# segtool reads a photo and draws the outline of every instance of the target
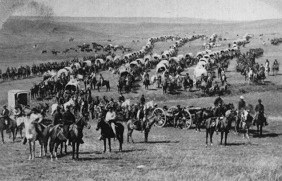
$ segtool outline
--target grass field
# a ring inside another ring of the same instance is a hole
[[[0,144],[0,180],[151,180],[282,180],[282,153],[281,142],[282,116],[281,112],[282,108],[281,75],[267,77],[267,85],[254,86],[246,84],[243,76],[235,72],[236,60],[232,60],[227,75],[232,93],[223,97],[225,102],[232,102],[236,104],[240,95],[244,95],[247,103],[256,104],[258,98],[262,98],[270,124],[265,129],[263,138],[258,138],[252,130],[250,142],[231,132],[228,142],[228,146],[218,146],[220,135],[214,135],[214,145],[210,147],[205,147],[205,131],[197,132],[193,129],[189,130],[184,130],[166,127],[162,128],[153,127],[149,136],[149,143],[143,143],[144,138],[141,133],[134,132],[133,137],[137,143],[133,144],[124,143],[124,152],[117,152],[117,142],[112,143],[113,153],[102,153],[102,142],[98,141],[99,132],[95,131],[96,121],[92,119],[91,130],[85,130],[85,143],[81,148],[81,160],[73,161],[70,155],[64,156],[57,161],[51,162],[49,158],[37,158],[33,161],[28,161],[28,147],[21,144],[19,137],[14,144],[6,136],[7,144]],[[281,63],[282,53],[282,46],[271,46],[268,39],[275,37],[280,37],[281,23],[272,20],[246,23],[211,24],[169,24],[147,23],[112,23],[67,21],[53,22],[35,22],[25,19],[11,18],[0,32],[0,68],[5,70],[7,66],[15,66],[50,61],[56,61],[89,55],[85,53],[61,55],[55,56],[48,54],[42,55],[41,50],[45,49],[49,50],[54,49],[62,50],[84,43],[96,42],[104,44],[108,43],[119,44],[138,50],[144,45],[149,37],[161,35],[179,34],[183,36],[195,33],[210,35],[214,33],[220,34],[228,40],[216,49],[224,49],[228,43],[250,32],[256,36],[242,51],[260,47],[265,50],[264,56],[257,60],[262,64],[267,58],[272,63],[275,58]],[[163,95],[161,90],[153,90],[145,91],[142,85],[138,90],[124,96],[137,101],[143,93],[147,100],[155,100],[160,106],[165,105],[171,106],[179,104],[206,107],[213,105],[214,97],[203,97],[198,93],[182,92],[178,95]],[[0,83],[0,105],[7,103],[7,91],[11,89],[29,89],[34,82],[39,82],[42,78],[37,78],[18,80]],[[112,91],[108,93],[93,91],[93,96],[99,96],[118,97],[116,86],[117,77],[107,72],[103,72],[104,77],[111,80]],[[198,40],[187,44],[180,49],[179,54],[202,51],[201,45],[205,42]],[[153,52],[159,53],[174,43],[170,41],[163,43],[157,43]],[[259,38],[258,34],[264,34],[263,38],[266,42],[265,46]],[[75,37],[75,42],[68,42],[69,37]],[[132,40],[140,40],[140,43],[133,43]],[[33,44],[38,44],[38,48],[33,49]],[[109,38],[113,42],[106,42]],[[192,68],[185,71],[191,72]],[[153,69],[150,74],[154,73]]]

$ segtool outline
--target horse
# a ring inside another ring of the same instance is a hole
[[[104,80],[101,84],[101,82],[99,82],[96,84],[98,92],[99,91],[100,93],[100,87],[106,86],[106,91],[110,91],[110,84],[108,80]]]
[[[247,137],[245,138],[249,139],[249,130],[252,124],[253,118],[250,114],[248,110],[243,110],[241,116],[241,120],[242,128],[244,132],[243,138]]]
[[[257,117],[255,117],[253,121],[253,125],[256,125],[257,127],[257,133],[258,131],[260,138],[262,135],[262,130],[263,126],[266,121],[266,120],[265,116],[261,113],[258,113]]]
[[[228,134],[231,128],[232,122],[236,120],[236,113],[233,109],[229,109],[231,110],[226,111],[225,116],[220,122],[219,125],[219,129],[221,133],[221,140],[220,144],[222,145],[223,137],[225,133],[225,140],[224,144],[226,147],[227,143],[227,140]]]
[[[25,138],[27,142],[28,140],[30,151],[29,161],[35,158],[35,141],[38,140],[41,146],[40,157],[42,156],[43,149],[43,147],[45,151],[45,155],[47,153],[48,131],[48,127],[47,127],[42,124],[37,122],[40,119],[36,116],[33,116],[32,114],[28,117],[24,117],[25,131]]]
[[[79,147],[81,143],[83,136],[83,129],[85,125],[87,129],[90,129],[91,127],[90,123],[89,125],[89,121],[87,117],[88,116],[83,116],[83,117],[79,119],[76,123],[72,124],[69,129],[69,140],[72,144],[72,158],[75,159],[75,153],[76,155],[76,159],[80,158],[79,157]]]
[[[213,135],[216,128],[216,120],[217,118],[215,117],[211,117],[205,120],[206,134],[206,146],[208,146],[208,137],[210,134],[210,144],[211,146],[213,142],[212,139]]]
[[[67,139],[63,133],[63,126],[61,125],[54,125],[56,126],[52,126],[49,131],[49,135],[50,139],[49,146],[51,157],[51,161],[53,161],[53,156],[57,161],[57,150],[60,143],[61,146],[61,156],[62,154],[63,143],[67,141]],[[65,153],[67,153],[67,148],[65,145]],[[53,151],[55,148],[55,153],[53,153]]]
[[[10,131],[11,131],[9,136],[10,138],[12,133],[13,139],[13,143],[15,140],[17,128],[17,122],[14,120],[10,118],[9,117],[10,121]],[[5,122],[5,119],[2,117],[0,117],[0,129],[2,140],[3,145],[5,143],[4,138],[4,130],[7,130],[8,132],[9,129]]]
[[[100,119],[97,124],[96,130],[99,131],[97,130],[101,129],[101,138],[104,142],[104,154],[106,151],[106,139],[108,139],[109,150],[111,153],[111,138],[115,138],[113,131],[110,125],[104,121],[102,117],[100,115]],[[115,123],[116,131],[116,137],[119,142],[119,151],[122,151],[123,137],[124,130],[124,126],[120,123]]]
[[[152,118],[147,119],[146,118],[144,122],[140,122],[139,126],[138,124],[137,126],[135,123],[136,120],[130,119],[127,123],[127,127],[128,131],[127,136],[127,141],[129,144],[129,139],[130,137],[133,144],[134,142],[132,136],[132,134],[134,130],[139,131],[144,131],[144,142],[148,143],[148,136],[151,128],[157,120],[156,116],[155,118],[151,117]]]

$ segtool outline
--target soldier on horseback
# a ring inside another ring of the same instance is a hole
[[[260,115],[262,119],[263,117],[263,122],[265,125],[269,125],[268,124],[264,115],[264,104],[263,106],[262,102],[260,98],[258,101],[258,103],[255,108],[255,113],[256,111],[254,118],[255,121],[258,121],[259,117]],[[255,125],[255,122],[254,123]]]
[[[10,123],[10,117],[9,119],[10,112],[7,108],[7,105],[4,105],[3,108],[3,110],[1,114],[2,114],[3,118],[6,123],[6,125],[8,128],[9,129],[10,129],[12,125]]]
[[[216,117],[216,132],[218,133],[219,126],[220,120],[220,118],[224,116],[223,105],[224,103],[221,97],[219,96],[215,99],[214,104],[215,108],[214,109],[214,117]]]
[[[113,108],[114,107],[110,106],[105,118],[105,122],[109,124],[112,129],[115,136],[116,138],[115,120],[116,122],[116,113]]]
[[[62,115],[63,121],[63,126],[66,137],[68,138],[70,137],[69,134],[69,130],[71,125],[75,123],[75,118],[74,114],[70,111],[70,105],[69,105],[67,106],[66,107],[66,112]],[[67,145],[70,145],[70,141],[69,144]]]
[[[61,112],[61,108],[62,107],[58,106],[55,114],[54,115],[54,120],[53,124],[54,126],[59,124],[63,124],[63,114]]]
[[[101,73],[100,75],[100,79],[99,80],[101,84],[102,85],[103,85],[104,79]]]
[[[240,99],[238,105],[238,110],[237,119],[237,123],[236,127],[238,130],[239,126],[239,123],[241,120],[242,111],[246,108],[246,103],[243,96],[240,96]]]

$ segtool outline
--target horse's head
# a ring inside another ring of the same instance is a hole
[[[84,126],[88,129],[92,128],[91,127],[90,123],[89,122],[89,116],[87,115],[82,115],[84,116],[80,118],[76,124],[77,126],[84,127]]]

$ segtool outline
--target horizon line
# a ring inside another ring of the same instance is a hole
[[[147,19],[151,18],[162,19],[190,19],[204,21],[209,21],[226,22],[236,23],[249,22],[261,21],[274,20],[282,20],[282,18],[276,18],[278,19],[272,18],[261,19],[253,20],[233,20],[209,19],[202,18],[184,17],[140,17],[142,16],[136,17],[125,17],[127,16],[120,17],[102,16],[84,16],[86,17],[78,16],[51,16],[49,17],[67,18],[113,18],[117,19],[130,18],[134,18]],[[45,16],[41,16],[25,15],[20,16],[18,15],[13,15],[9,17],[43,17]]]

